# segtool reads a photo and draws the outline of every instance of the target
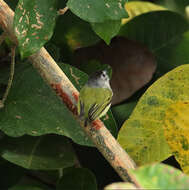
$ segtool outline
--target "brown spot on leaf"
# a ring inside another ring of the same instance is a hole
[[[21,16],[19,20],[19,22],[20,24],[23,18],[23,16]]]
[[[24,46],[29,42],[29,38],[25,38],[27,39],[23,42],[22,46]]]
[[[183,104],[189,104],[189,102],[183,102]]]
[[[123,8],[121,3],[119,1],[118,5],[121,10]]]
[[[26,36],[28,29],[25,29],[20,33],[24,36]]]
[[[107,3],[105,4],[107,8],[110,8],[110,5]]]
[[[20,33],[17,27],[15,27],[15,32],[18,34],[16,35],[20,35]]]
[[[23,10],[22,4],[18,4],[18,8],[21,10]]]
[[[42,28],[42,26],[36,24],[32,24],[31,27],[32,28],[34,28],[38,30]]]
[[[28,26],[29,24],[29,18],[27,14],[26,16],[25,22]]]
[[[42,27],[44,24],[40,19],[43,15],[40,15],[37,11],[36,14],[36,19],[38,24]]]
[[[73,70],[74,69],[70,68],[70,73],[72,77],[73,77],[77,84],[79,84],[79,80],[80,78],[75,75],[74,76]]]
[[[22,118],[20,115],[16,115],[15,118],[19,119],[23,119]]]
[[[22,14],[25,15],[26,11],[25,8]]]

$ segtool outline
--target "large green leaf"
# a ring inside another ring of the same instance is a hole
[[[63,176],[60,180],[58,185],[57,186],[57,190],[69,189],[70,190],[97,190],[97,186],[95,177],[93,173],[89,170],[85,168],[67,168],[63,170]]]
[[[183,51],[183,49],[177,49],[177,46],[184,32],[186,32],[189,28],[189,26],[185,18],[178,14],[170,11],[155,11],[144,14],[140,15],[134,18],[122,27],[119,34],[133,40],[138,41],[145,45],[155,54],[157,61],[157,65],[158,75],[162,74],[161,75],[179,65],[186,63],[186,57],[188,57],[188,53],[184,53],[188,50]],[[180,54],[182,53],[182,58],[181,56],[177,58],[177,61],[171,62],[175,59],[172,59],[173,56],[176,57],[177,53]]]
[[[56,7],[57,3],[57,0],[19,0],[19,2],[15,11],[14,24],[14,29],[19,43],[19,47],[22,58],[30,55],[34,53],[40,49],[51,37],[53,33],[53,30],[55,25],[55,21],[57,13]]]
[[[124,10],[124,6],[127,1],[128,0],[121,0],[123,1],[117,0],[103,0],[99,1],[87,0],[76,0],[78,1],[72,0],[68,0],[67,6],[68,6],[71,11],[79,17],[89,22],[98,22],[96,23],[103,22],[109,20],[120,20],[123,18],[128,17],[128,15],[125,9]]]
[[[131,171],[136,178],[137,182],[138,181],[142,188],[147,189],[158,189],[162,190],[173,189],[188,189],[189,185],[189,177],[181,172],[181,171],[170,166],[162,164],[153,164],[155,165],[144,166],[132,171]]]
[[[45,170],[49,170],[69,167],[74,165],[75,163],[75,156],[71,146],[69,143],[68,139],[62,136],[52,135],[45,135],[47,136],[43,136],[37,137],[27,136],[16,138],[9,138],[11,137],[4,138],[0,142],[1,146],[0,148],[1,156],[5,159],[15,164],[23,167],[29,169]]]
[[[165,112],[170,105],[178,101],[187,101],[189,98],[189,85],[188,87],[189,79],[189,65],[184,65],[179,67],[178,67],[165,75],[158,80],[152,85],[148,89],[141,98],[138,103],[129,119],[124,123],[119,133],[118,140],[122,146],[132,157],[138,164],[143,164],[150,163],[156,161],[161,161],[167,158],[171,155],[171,152],[164,136],[164,132],[163,128],[165,116]]]
[[[91,141],[86,137],[83,131],[72,115],[67,108],[51,89],[48,87],[31,65],[24,63],[25,64],[20,63],[16,65],[15,75],[12,87],[7,100],[4,108],[0,110],[0,129],[6,133],[7,135],[15,137],[20,136],[27,134],[30,135],[37,136],[45,134],[53,133],[66,136],[72,138],[74,142],[84,145],[92,145]]]

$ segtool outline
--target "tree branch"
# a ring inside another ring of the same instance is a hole
[[[97,149],[98,149],[117,172],[124,181],[132,181],[137,187],[141,187],[140,186],[134,176],[130,174],[129,169],[135,169],[135,164],[129,156],[122,148],[100,120],[95,120],[91,125],[84,128],[83,122],[79,121],[83,129],[95,144]],[[61,97],[63,101],[67,106],[69,110],[73,113],[76,119],[79,120],[77,114],[77,109],[76,105],[78,100],[79,93],[63,72],[44,48],[41,48],[38,52],[31,56],[29,58],[34,67],[38,70],[40,74],[52,88],[56,91],[57,95]],[[14,13],[3,0],[0,0],[0,24],[5,32],[7,32],[11,39],[17,44],[17,40],[14,34],[13,27],[13,21]]]

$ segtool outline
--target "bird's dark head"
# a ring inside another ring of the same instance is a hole
[[[88,81],[88,85],[97,86],[103,86],[103,85],[107,86],[107,83],[109,86],[109,80],[110,80],[106,70],[100,70],[102,71],[98,71],[94,73],[90,76],[89,77]]]

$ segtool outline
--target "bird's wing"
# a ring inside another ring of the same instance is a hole
[[[100,117],[102,114],[111,103],[111,99],[109,102],[106,102],[106,101],[100,105],[101,104],[95,104],[95,106],[94,106],[89,110],[88,115],[89,120],[92,121]]]
[[[100,117],[106,113],[107,112],[106,108],[108,108],[110,106],[112,97],[113,94],[111,90],[104,88],[106,89],[102,89],[98,90],[101,92],[96,91],[96,97],[95,101],[96,99],[95,105],[90,108],[88,112],[88,117],[90,121],[92,121]],[[99,93],[101,93],[101,94],[99,97]],[[104,111],[105,113],[103,113]]]

